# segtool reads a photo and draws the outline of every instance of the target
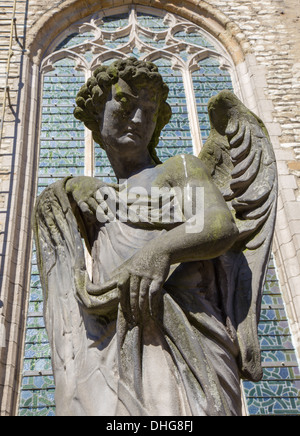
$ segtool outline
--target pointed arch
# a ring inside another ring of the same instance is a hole
[[[182,0],[179,4],[168,2],[164,0],[144,0],[140,2],[133,0],[115,0],[111,1],[103,0],[96,2],[92,0],[65,0],[54,10],[51,8],[34,24],[28,33],[28,41],[27,45],[28,53],[34,63],[39,63],[46,54],[49,49],[53,40],[67,29],[71,29],[74,24],[101,10],[106,11],[130,5],[141,5],[177,14],[193,23],[198,25],[203,29],[220,41],[220,43],[228,52],[236,65],[244,61],[244,56],[248,49],[248,43],[246,37],[241,37],[243,33],[236,23],[234,23],[224,14],[219,10],[204,1],[194,0]]]

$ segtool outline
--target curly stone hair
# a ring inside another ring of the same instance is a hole
[[[160,163],[155,149],[159,141],[159,136],[162,129],[169,121],[172,114],[170,106],[166,101],[169,90],[168,86],[164,83],[156,65],[150,62],[140,61],[133,57],[126,59],[118,60],[107,66],[102,65],[95,70],[92,77],[87,80],[86,84],[82,86],[76,97],[76,102],[77,106],[74,111],[74,116],[78,119],[84,122],[85,126],[92,131],[93,138],[102,148],[100,131],[99,127],[105,104],[112,86],[117,83],[120,78],[130,85],[132,82],[135,87],[143,87],[152,88],[158,97],[159,105],[157,123],[152,137],[147,147],[152,158],[156,163]]]

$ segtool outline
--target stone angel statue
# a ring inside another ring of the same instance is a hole
[[[160,132],[171,118],[171,109],[167,102],[168,88],[154,64],[130,58],[116,61],[109,66],[100,66],[78,93],[74,115],[93,132],[93,138],[106,152],[119,183],[110,184],[93,177],[68,177],[49,186],[38,198],[34,214],[34,228],[40,274],[44,293],[44,315],[52,351],[52,358],[56,387],[56,409],[58,415],[88,416],[93,415],[142,416],[241,415],[240,379],[258,381],[262,375],[257,328],[260,310],[261,295],[272,241],[276,208],[277,180],[274,155],[268,134],[262,121],[245,107],[231,92],[224,90],[209,101],[208,108],[212,131],[199,157],[188,155],[175,156],[162,163],[155,152]],[[87,271],[86,254],[92,259],[92,273]]]

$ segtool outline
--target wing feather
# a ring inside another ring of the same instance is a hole
[[[207,155],[206,143],[199,157],[204,162],[210,161],[212,176],[223,195],[234,215],[237,226],[240,231],[240,240],[249,235],[250,228],[254,239],[255,231],[259,232],[261,226],[268,218],[271,212],[275,213],[277,194],[277,175],[275,157],[266,128],[261,120],[244,106],[234,94],[229,91],[224,90],[210,100],[208,107],[211,125],[211,132],[207,141],[212,155]],[[213,162],[211,156],[216,154],[220,155],[218,159]]]
[[[210,134],[199,156],[209,169],[213,180],[220,190],[232,213],[239,231],[239,239],[233,248],[230,256],[231,262],[227,263],[224,274],[230,277],[235,265],[240,265],[235,270],[235,276],[231,283],[234,283],[235,305],[233,309],[240,348],[241,372],[245,377],[256,381],[261,377],[260,352],[257,334],[257,325],[260,315],[261,297],[272,244],[277,204],[277,174],[275,157],[268,133],[262,121],[244,106],[234,94],[229,91],[224,90],[210,100],[208,106],[211,128]]]

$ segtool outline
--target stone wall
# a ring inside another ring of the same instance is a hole
[[[282,1],[270,0],[262,2],[250,0],[252,1],[227,2],[217,1],[218,6],[233,22],[238,24],[242,32],[240,38],[246,37],[250,45],[248,52],[252,54],[263,73],[261,80],[263,80],[265,96],[273,103],[273,121],[278,124],[278,133],[280,144],[283,149],[294,149],[296,157],[290,153],[286,153],[285,166],[282,162],[279,166],[280,173],[300,175],[300,55],[300,0],[290,0]],[[300,191],[296,191],[296,197],[298,198]],[[298,180],[298,190],[300,185]],[[294,188],[295,183],[291,183]]]
[[[24,321],[26,314],[26,292],[28,288],[30,255],[30,214],[34,203],[38,148],[36,138],[38,127],[34,122],[39,95],[37,76],[38,72],[38,63],[49,42],[49,35],[55,37],[68,25],[101,7],[118,6],[131,3],[151,6],[177,13],[199,24],[219,38],[234,59],[245,98],[266,124],[272,139],[278,164],[280,192],[274,249],[280,281],[297,349],[300,349],[300,266],[300,42],[300,0],[230,0],[209,0],[205,2],[198,0],[170,1],[164,0],[104,0],[97,2],[92,0],[0,0],[1,26],[0,49],[0,103],[1,119],[5,89],[9,85],[9,95],[6,91],[6,105],[0,149],[0,312],[0,390],[1,414],[13,414],[16,409],[19,381],[20,364],[22,356]],[[12,49],[7,81],[7,69],[10,45]],[[11,29],[13,33],[10,41]]]

